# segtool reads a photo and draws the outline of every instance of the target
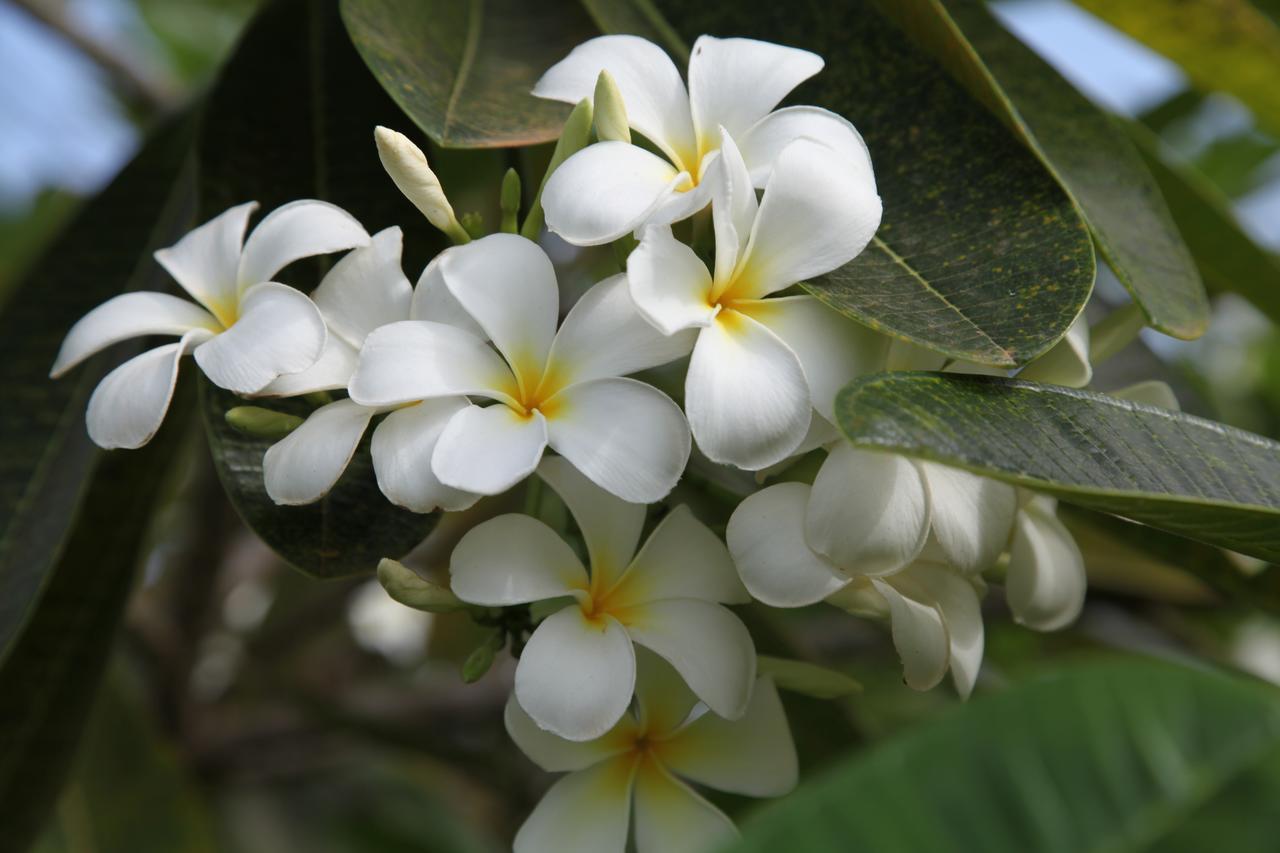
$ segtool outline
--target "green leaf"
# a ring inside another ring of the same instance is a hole
[[[229,425],[223,413],[238,403],[239,398],[201,379],[205,429],[220,479],[238,513],[262,540],[290,564],[312,577],[329,579],[374,572],[384,556],[401,557],[427,537],[438,519],[438,513],[423,515],[391,505],[378,488],[368,450],[369,436],[363,442],[337,485],[322,500],[306,506],[278,506],[267,496],[262,469],[263,455],[276,439],[249,435]],[[305,417],[310,407],[300,399],[275,402],[280,411]]]
[[[1115,514],[1184,536],[1269,560],[1280,560],[1280,443],[1224,425],[1179,412],[1154,408],[1091,392],[990,377],[915,373],[877,374],[851,383],[836,397],[837,419],[842,432],[856,445],[928,459],[1057,496],[1064,501]]]
[[[4,849],[23,850],[41,828],[60,790],[104,670],[142,552],[156,500],[171,473],[173,455],[191,420],[193,382],[188,376],[179,386],[164,426],[146,448],[106,453],[89,481],[80,512],[50,574],[39,605],[0,670],[0,788],[0,799],[4,809]]]
[[[1280,88],[1275,85],[1280,69],[1280,27],[1246,0],[1075,0],[1082,7],[1177,63],[1197,88],[1205,92],[1225,92],[1234,96],[1252,111],[1260,125],[1274,136],[1280,136]]]
[[[607,33],[637,35],[660,45],[681,62],[687,62],[690,52],[687,45],[656,8],[650,0],[581,0],[582,5],[600,30]]]
[[[1243,230],[1231,210],[1230,201],[1191,166],[1162,155],[1159,140],[1139,126],[1133,125],[1129,129],[1154,175],[1189,246],[1206,284],[1214,292],[1235,292],[1247,299],[1275,322],[1280,322],[1280,260],[1257,244]]]
[[[370,232],[400,224],[405,234],[405,267],[411,279],[443,241],[383,172],[372,137],[375,125],[395,125],[400,111],[371,76],[345,34],[335,6],[322,0],[283,0],[267,7],[252,23],[209,97],[201,138],[202,217],[208,219],[235,204],[257,197],[265,211],[296,198],[315,197],[337,203],[355,215]],[[201,395],[205,424],[219,477],[237,510],[257,534],[286,560],[309,575],[326,578],[373,572],[382,556],[401,557],[431,531],[435,516],[417,515],[390,505],[377,489],[365,442],[337,487],[326,499],[306,507],[277,507],[266,494],[261,471],[262,455],[273,441],[240,433],[226,423],[226,412],[245,402],[206,383]],[[306,262],[285,269],[285,280],[311,291],[318,283],[322,263]],[[310,409],[298,400],[272,406],[285,413],[306,416]]]
[[[1189,339],[1202,335],[1208,323],[1208,306],[1200,275],[1150,172],[1121,127],[1079,92],[1037,54],[1004,29],[979,0],[878,0],[878,6],[929,51],[974,95],[1012,128],[1076,200],[1102,255],[1145,313],[1151,326],[1174,337]]]
[[[1273,688],[1216,672],[1162,662],[1131,659],[1075,666],[968,704],[930,726],[917,728],[843,764],[747,822],[743,840],[727,849],[740,853],[781,850],[906,852],[1071,853],[1078,851],[1265,851],[1274,849],[1280,814],[1273,805],[1280,792],[1280,694]]]
[[[342,14],[353,42],[387,92],[433,141],[445,147],[475,148],[527,145],[556,139],[569,109],[565,105],[532,97],[530,92],[542,73],[580,43],[597,34],[594,25],[575,0],[540,0],[536,3],[505,0],[341,0]]]
[[[696,4],[662,0],[658,4],[685,38],[704,33],[744,35],[806,48],[824,56],[827,67],[790,99],[829,108],[852,120],[869,146],[884,211],[880,232],[863,254],[842,268],[805,285],[805,289],[834,308],[874,328],[968,361],[1000,366],[1022,364],[1047,350],[1062,336],[1089,296],[1095,272],[1092,241],[1072,202],[1035,156],[866,0],[838,3],[786,4],[768,3]]]
[[[190,120],[177,120],[161,131],[101,195],[87,204],[32,270],[24,285],[10,298],[0,318],[0,383],[6,399],[0,410],[0,661],[6,659],[44,592],[51,573],[70,533],[90,475],[104,455],[89,441],[83,421],[88,399],[99,380],[125,357],[141,351],[141,341],[125,344],[84,363],[58,382],[47,376],[65,334],[79,318],[102,302],[126,290],[165,289],[167,278],[150,253],[178,238],[191,223],[194,206],[194,173],[187,168],[192,129]]]
[[[831,699],[845,697],[862,691],[862,685],[856,680],[843,673],[805,661],[763,655],[758,656],[758,671],[760,675],[770,675],[779,689],[788,690],[821,699]]]

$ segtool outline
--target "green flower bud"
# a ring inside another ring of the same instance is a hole
[[[410,569],[397,561],[385,558],[379,562],[377,572],[378,580],[389,596],[399,603],[414,609],[437,613],[452,612],[468,607],[447,588],[421,577]]]
[[[285,437],[304,422],[304,418],[256,406],[240,406],[228,410],[225,414],[226,422],[235,429],[252,436],[261,438],[278,439]]]
[[[594,110],[594,120],[597,136],[600,141],[614,141],[631,142],[631,136],[624,103],[621,93],[614,79],[607,70],[601,70],[593,94]]]

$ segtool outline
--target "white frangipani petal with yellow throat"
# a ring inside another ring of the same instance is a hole
[[[541,728],[513,696],[505,708],[506,729],[519,748],[545,771],[569,773],[554,784],[518,831],[514,844],[515,853],[550,853],[571,850],[623,853],[632,835],[637,853],[696,853],[717,848],[738,835],[730,819],[692,788],[694,784],[753,797],[779,797],[794,788],[798,775],[796,752],[776,688],[768,677],[756,679],[749,703],[739,718],[729,721],[711,712],[694,696],[668,664],[643,649],[637,655],[635,706],[598,738],[585,741],[566,740]]]
[[[559,295],[552,263],[540,247],[521,237],[503,232],[451,249],[440,260],[440,272],[451,295],[483,334],[436,322],[411,321],[389,324],[368,335],[349,387],[352,400],[378,408],[427,399],[464,395],[492,403],[468,406],[450,418],[431,455],[431,470],[445,485],[468,492],[497,495],[531,474],[547,447],[557,451],[601,487],[625,500],[648,503],[666,496],[682,473],[691,448],[688,426],[678,406],[664,394],[625,375],[672,361],[690,352],[692,333],[664,337],[637,313],[628,295],[625,278],[621,274],[598,283],[574,305],[557,331]]]
[[[327,332],[321,313],[302,292],[269,280],[290,263],[309,256],[342,251],[369,244],[370,236],[351,215],[330,203],[301,199],[271,211],[245,239],[245,229],[257,203],[240,204],[190,232],[172,247],[155,252],[156,259],[199,305],[166,294],[137,292],[119,295],[91,311],[68,332],[50,374],[55,379],[92,355],[119,341],[151,334],[180,335],[182,341],[150,351],[119,367],[105,378],[91,400],[87,420],[91,439],[104,448],[137,448],[148,442],[158,428],[171,401],[180,357],[190,351],[207,377],[218,386],[243,395],[258,393],[280,376],[299,373],[313,366],[325,350]]]
[[[625,141],[604,141],[571,155],[549,178],[543,198],[548,228],[573,244],[592,245],[610,242],[647,224],[670,224],[703,209],[712,198],[707,183],[722,142],[722,129],[738,140],[754,185],[765,186],[778,154],[791,142],[802,137],[817,140],[851,160],[866,159],[865,146],[853,126],[839,116],[816,107],[774,108],[792,89],[822,69],[824,60],[811,52],[752,39],[699,37],[689,59],[687,90],[678,70],[660,47],[634,35],[601,36],[582,44],[544,74],[533,90],[537,96],[574,104],[593,95],[601,72],[607,71],[621,96],[630,127],[647,138],[662,156]]]
[[[636,551],[647,508],[618,499],[593,484],[565,459],[551,456],[542,460],[538,473],[562,497],[584,534],[591,569],[584,567],[568,544],[542,522],[521,514],[504,515],[478,525],[461,539],[451,558],[452,591],[465,602],[497,608],[564,597],[566,605],[542,621],[532,633],[516,669],[515,695],[522,708],[544,729],[574,741],[600,737],[619,721],[630,703],[635,680],[635,645],[646,646],[670,661],[697,696],[722,717],[739,718],[746,709],[755,672],[755,651],[748,631],[723,604],[749,601],[724,545],[682,505],[671,511]]]
[[[878,228],[881,210],[868,158],[850,165],[825,145],[805,139],[791,143],[777,158],[761,201],[757,202],[747,169],[730,134],[723,134],[713,210],[716,249],[714,271],[709,271],[691,248],[677,241],[667,227],[647,226],[637,249],[628,257],[627,274],[631,295],[640,312],[657,328],[670,335],[694,328],[698,334],[686,383],[685,406],[695,441],[711,460],[750,470],[765,468],[793,454],[808,433],[813,408],[830,421],[836,390],[849,378],[872,370],[883,361],[885,338],[825,307],[809,296],[767,298],[782,289],[845,264],[863,250]]]

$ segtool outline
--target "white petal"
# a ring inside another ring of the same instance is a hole
[[[1181,407],[1176,395],[1168,383],[1158,380],[1145,380],[1106,393],[1110,395],[1151,406],[1179,411]]]
[[[515,694],[522,707],[541,727],[566,739],[581,741],[600,737],[610,730],[624,714],[630,703],[635,682],[635,661],[632,641],[620,623],[610,615],[589,620],[578,606],[569,606],[549,616],[535,628],[521,656],[515,678]]]
[[[811,52],[747,38],[719,38],[703,35],[695,42],[689,64],[689,93],[694,125],[703,141],[704,150],[714,146],[717,129],[722,126],[735,136],[744,132],[773,109],[792,89],[821,70],[824,64],[822,58]]]
[[[1017,508],[1017,494],[1012,486],[958,469],[930,462],[919,462],[929,486],[933,531],[948,564],[968,573],[980,572],[994,565],[1008,542]]]
[[[767,328],[739,311],[721,310],[713,324],[699,333],[686,379],[686,411],[692,432],[702,452],[711,460],[749,470],[761,469],[784,459],[798,447],[808,431],[812,408],[803,370],[795,352]]]
[[[565,503],[581,531],[587,547],[592,573],[599,588],[608,589],[632,561],[646,517],[645,505],[625,501],[600,488],[588,479],[568,460],[562,457],[544,456],[538,468],[538,475],[551,486]]]
[[[50,378],[58,378],[90,356],[120,341],[145,335],[181,335],[193,329],[202,328],[214,333],[221,330],[220,326],[211,314],[189,301],[167,294],[151,292],[133,292],[119,295],[99,305],[75,323],[64,339],[50,373]]]
[[[550,788],[518,831],[513,844],[513,853],[565,853],[569,851],[591,851],[595,853],[624,853],[627,842],[635,761],[631,756],[621,756],[561,778]]]
[[[664,335],[673,335],[682,330],[711,325],[716,310],[710,301],[713,287],[712,278],[705,265],[692,249],[675,239],[669,227],[652,226],[645,229],[639,246],[627,257],[627,273],[630,295],[641,315]]]
[[[275,274],[294,261],[307,257],[369,245],[371,237],[353,216],[335,205],[318,200],[298,200],[278,207],[261,220],[245,241],[238,269],[237,279],[242,289],[271,280]]]
[[[673,734],[687,722],[699,701],[673,666],[655,653],[643,647],[636,647],[635,719],[638,728],[651,738],[663,738]],[[699,709],[705,713],[705,705]]]
[[[904,596],[886,581],[873,578],[872,583],[877,591],[886,599],[891,613],[891,632],[895,646],[904,664],[904,681],[915,690],[927,690],[937,685],[945,675],[950,663],[950,647],[945,624],[939,609]]]
[[[670,512],[654,530],[627,571],[620,586],[610,594],[610,600],[622,607],[661,599],[688,598],[721,603],[745,603],[751,600],[736,572],[727,548],[711,530],[695,518],[687,506],[681,505]]]
[[[628,290],[627,276],[619,274],[597,283],[576,302],[563,322],[552,344],[548,372],[561,387],[593,379],[623,376],[670,362],[688,355],[692,349],[696,334],[692,330],[671,335],[659,331],[639,313]]]
[[[447,397],[428,400],[390,413],[374,430],[371,445],[372,462],[380,489],[391,502],[417,512],[430,512],[438,508],[451,512],[470,508],[478,499],[477,495],[451,488],[441,483],[432,470],[431,461],[436,444],[450,418],[469,405],[463,397]]]
[[[354,373],[358,363],[358,351],[337,334],[328,334],[320,358],[310,367],[303,371],[278,377],[258,392],[255,396],[291,397],[321,391],[345,389]]]
[[[446,250],[430,261],[419,278],[412,296],[409,319],[439,322],[470,332],[482,340],[488,339],[485,332],[449,291],[440,269],[440,261],[450,250]]]
[[[834,270],[857,256],[871,240],[880,224],[881,204],[873,182],[866,175],[844,163],[836,152],[820,143],[801,138],[787,147],[778,157],[761,202],[739,276],[745,278],[745,284],[735,284],[735,293],[742,298],[758,298],[804,280]]]
[[[1086,387],[1092,379],[1092,369],[1089,359],[1089,327],[1082,311],[1069,328],[1065,336],[1046,353],[1028,364],[1017,376],[1021,379],[1078,388]]]
[[[839,161],[874,184],[874,176],[868,149],[862,137],[850,122],[835,113],[814,106],[793,106],[776,111],[766,116],[745,132],[735,137],[756,187],[764,187],[772,174],[774,163],[783,150],[797,139],[804,138],[823,144],[835,152]]]
[[[539,728],[536,723],[519,704],[514,695],[510,695],[504,709],[504,724],[509,735],[521,751],[543,770],[550,772],[569,772],[581,770],[628,751],[633,745],[635,722],[628,716],[624,716],[614,728],[599,739],[587,741],[570,741]]]
[[[534,471],[547,444],[548,432],[546,419],[536,410],[529,416],[520,415],[504,405],[496,404],[485,408],[470,406],[452,417],[439,437],[432,458],[432,469],[441,482],[453,488],[482,495],[493,495],[506,491]]]
[[[637,853],[702,853],[720,849],[739,835],[735,826],[726,815],[683,782],[673,776],[657,761],[650,757],[642,761],[635,778],[635,837]]]
[[[687,172],[678,171],[662,158],[634,145],[618,141],[610,141],[591,145],[573,154],[557,168],[547,181],[542,198],[548,228],[568,242],[580,246],[598,245],[610,242],[637,229],[649,216],[681,189],[692,187],[692,180]]]
[[[636,503],[652,503],[666,496],[677,483],[688,460],[692,441],[683,413],[671,399],[653,387],[631,378],[597,379],[573,385],[551,398],[546,405],[548,443],[597,485],[624,500]]]
[[[675,179],[665,195],[660,198],[655,207],[642,218],[633,229],[637,237],[645,225],[664,226],[683,220],[704,209],[712,200],[714,181],[704,180],[690,189],[683,176],[688,173],[681,173],[681,177]],[[718,152],[713,152],[703,160],[702,172],[710,174],[711,166],[718,157]]]
[[[890,343],[886,369],[890,371],[939,371],[947,364],[948,356],[902,339],[893,338]]]
[[[352,399],[365,405],[378,406],[397,405],[429,398],[473,394],[487,396],[513,404],[517,390],[511,371],[498,354],[478,337],[466,331],[440,323],[424,321],[406,321],[379,327],[365,339],[349,389]]]
[[[914,560],[924,547],[929,531],[930,509],[926,482],[917,466],[910,459],[894,454],[856,449],[846,442],[839,442],[831,451],[815,478],[805,517],[805,536],[811,547],[829,558],[850,574],[877,575],[893,572]]]
[[[89,436],[99,446],[107,449],[120,448],[137,448],[146,444],[159,429],[172,399],[181,357],[210,334],[204,330],[195,330],[185,334],[180,341],[155,348],[126,361],[106,375],[97,386],[89,400],[86,419]]]
[[[796,353],[803,368],[814,408],[827,420],[834,422],[834,402],[838,391],[855,378],[884,370],[890,338],[845,317],[813,297],[801,295],[748,301],[741,300],[734,303],[734,307],[769,328]]]
[[[226,322],[234,320],[238,297],[237,276],[245,230],[250,216],[258,207],[257,202],[249,202],[232,208],[188,233],[176,245],[156,251],[155,258],[187,292]]]
[[[631,607],[620,614],[632,639],[666,659],[679,673],[691,690],[717,714],[730,719],[739,718],[746,710],[756,672],[756,655],[752,638],[738,617],[721,605],[693,599],[670,599]]]
[[[804,518],[811,488],[803,483],[780,483],[749,496],[733,512],[726,531],[728,547],[744,584],[753,597],[773,607],[796,607],[816,603],[838,591],[849,583],[849,578],[807,545],[804,536]]]
[[[937,607],[944,620],[949,646],[949,665],[956,688],[962,699],[970,695],[980,668],[984,651],[984,629],[979,595],[971,582],[945,566],[922,562],[914,565],[903,573],[920,591],[916,597]]]
[[[580,45],[543,75],[533,90],[534,95],[573,104],[592,96],[600,71],[609,70],[621,93],[630,126],[646,136],[676,162],[683,161],[686,168],[696,167],[696,147],[690,113],[689,96],[680,74],[663,49],[648,41],[630,34],[597,37]]]
[[[267,493],[277,505],[302,505],[317,501],[331,490],[347,467],[375,411],[348,400],[340,400],[317,409],[295,430],[267,450],[263,459],[263,473]]]
[[[369,333],[380,326],[408,319],[412,288],[400,268],[402,233],[398,227],[390,227],[374,235],[370,245],[356,249],[340,259],[324,277],[312,297],[319,308],[331,333],[335,333],[357,349]]]
[[[1009,606],[1018,622],[1034,629],[1045,631],[1061,629],[1076,619],[1083,605],[1087,585],[1083,559],[1078,546],[1071,535],[1053,513],[1034,502],[1019,512],[1015,523],[1006,578],[1006,593]]]
[[[548,256],[536,243],[514,234],[497,233],[452,249],[441,261],[440,270],[451,293],[484,330],[524,385],[536,384],[542,375],[557,326],[559,293],[554,269]]]
[[[731,136],[725,135],[722,141],[721,152],[717,161],[718,179],[713,182],[713,222],[715,233],[715,281],[727,285],[730,281],[748,240],[758,209],[756,191],[739,149]]]
[[[314,303],[297,290],[275,282],[263,282],[246,291],[240,305],[240,317],[232,327],[197,348],[195,358],[205,375],[218,386],[240,394],[252,394],[260,391],[279,376],[301,372],[314,365],[323,353],[327,333],[323,319]]]
[[[468,531],[456,545],[450,559],[451,589],[464,602],[486,606],[508,606],[559,597],[587,587],[587,573],[570,547],[547,525],[529,516],[517,514],[507,514],[485,521]]]
[[[781,796],[795,787],[798,776],[797,756],[782,704],[771,678],[762,678],[756,681],[748,709],[742,719],[731,721],[708,714],[702,716],[661,747],[661,756],[671,769],[692,781],[720,790],[758,797]]]

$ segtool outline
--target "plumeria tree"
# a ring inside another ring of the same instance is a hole
[[[97,812],[114,764],[96,743],[127,714],[114,704],[122,678],[155,684],[152,714],[207,790],[180,800],[181,782],[160,783],[157,811],[220,814],[155,830],[160,849],[259,849],[268,826],[297,849],[342,849],[351,785],[289,802],[308,827],[235,810],[237,772],[277,766],[270,752],[296,737],[290,785],[382,766],[365,752],[326,766],[316,731],[422,752],[424,764],[393,787],[412,819],[407,849],[566,851],[1149,849],[1153,846],[1268,849],[1280,820],[1257,793],[1280,786],[1280,695],[1227,670],[1277,672],[1280,538],[1280,443],[1208,416],[1213,396],[1156,355],[1202,336],[1233,297],[1276,317],[1280,267],[1241,232],[1212,187],[1145,125],[1107,116],[1008,32],[979,0],[876,0],[803,6],[598,0],[541,3],[275,0],[255,17],[209,93],[159,126],[132,164],[78,218],[2,314],[13,407],[2,418],[7,521],[0,554],[0,823],[14,847],[74,845],[74,814]],[[1121,2],[1099,11],[1184,64],[1196,86],[1227,89],[1254,111],[1264,136],[1280,114],[1248,76],[1205,69],[1235,62]],[[1161,4],[1247,54],[1238,64],[1280,72],[1280,31],[1265,12],[1238,1]],[[94,704],[120,622],[135,656]],[[151,849],[135,827],[122,822],[91,849]],[[351,850],[394,849],[378,831],[351,835]],[[351,657],[346,622],[359,642],[391,663]],[[1200,660],[1195,668],[1141,657],[1156,650]],[[1106,652],[1107,661],[1064,666],[1063,657]],[[1270,638],[1236,649],[1246,625]],[[69,775],[54,828],[39,836]],[[85,754],[68,770],[88,719]]]

